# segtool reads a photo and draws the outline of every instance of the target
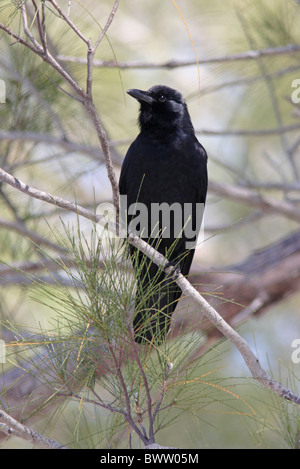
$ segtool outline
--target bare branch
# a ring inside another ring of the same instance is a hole
[[[242,76],[236,79],[225,81],[212,85],[203,86],[201,90],[201,96],[205,95],[216,92],[216,91],[220,91],[226,88],[231,87],[243,86],[253,84],[259,82],[263,79],[261,75],[253,75],[251,76]],[[298,73],[300,66],[298,65],[292,66],[286,68],[280,69],[274,72],[268,72],[267,77],[270,79],[272,79],[284,76],[288,74],[294,73],[296,70]],[[192,92],[186,96],[187,101],[191,99],[197,95],[199,91],[195,92]],[[288,102],[290,102],[290,98],[288,98]]]
[[[258,182],[251,180],[250,182],[248,179],[246,183],[245,181],[245,186],[249,188],[254,188],[266,190],[272,190],[270,191],[277,190],[286,192],[295,191],[300,191],[300,182],[290,183],[268,182]]]
[[[93,68],[93,62],[94,52],[92,47],[91,40],[88,41],[87,60],[87,76],[86,83],[87,81],[86,88],[86,94],[90,97],[92,97],[92,88]]]
[[[44,133],[39,133],[27,131],[4,131],[0,130],[0,140],[15,141],[19,140],[24,142],[29,141],[37,142],[48,143],[55,146],[59,146],[69,152],[78,152],[86,154],[91,156],[95,159],[105,161],[104,156],[98,146],[87,146],[64,138],[60,138],[50,134]],[[122,162],[122,160],[115,152],[112,156],[115,163],[119,166]],[[122,141],[109,141],[108,144],[109,148],[125,143]]]
[[[82,99],[82,103],[90,116],[97,133],[102,150],[104,154],[108,176],[111,184],[113,196],[113,200],[118,220],[119,200],[119,195],[118,184],[113,166],[107,136],[104,128],[102,125],[94,103],[92,97],[92,88],[91,90],[92,79],[93,57],[101,39],[102,34],[98,39],[95,48],[91,49],[91,43],[89,39],[86,43],[85,38],[81,37],[88,46],[88,58],[87,85],[87,93],[85,93],[75,80],[69,74],[57,61],[48,50],[44,51],[43,47],[37,42],[28,28],[27,22],[26,5],[22,4],[21,11],[24,31],[27,36],[34,45],[34,48],[29,44],[32,51],[41,57],[44,61],[50,65],[67,81]],[[112,11],[108,19],[105,27],[103,31],[106,32],[113,19],[120,1],[115,1]],[[59,12],[72,29],[76,28],[67,16],[61,11]],[[6,32],[19,40],[21,38],[13,33],[0,23],[0,28]],[[50,0],[53,6],[59,8],[54,0]],[[21,42],[28,47],[28,42]]]
[[[16,276],[22,273],[36,273],[42,271],[43,273],[46,269],[48,271],[55,270],[59,270],[62,266],[67,267],[71,267],[76,265],[76,261],[71,259],[67,256],[63,256],[56,259],[52,259],[46,258],[39,261],[22,261],[7,265],[0,263],[0,276],[6,277],[9,276]]]
[[[7,27],[4,24],[0,23],[0,29],[7,33],[7,34],[15,39],[16,39],[17,42],[25,46],[34,53],[36,54],[37,52],[36,48],[31,45],[30,43],[25,40],[24,40],[18,35],[14,33]]]
[[[115,0],[115,2],[112,8],[111,12],[105,25],[98,39],[97,40],[95,45],[93,49],[94,49],[94,54],[103,38],[106,34],[114,18],[116,13],[119,6],[120,0]]]
[[[35,48],[36,52],[40,53],[44,52],[43,48],[42,47],[35,38],[31,32],[28,26],[28,21],[27,16],[26,5],[25,3],[21,5],[20,10],[21,8],[21,13],[23,24],[23,28],[26,35],[30,41],[31,41]]]
[[[275,199],[262,195],[260,195],[256,192],[244,187],[222,184],[216,182],[210,181],[209,185],[209,189],[216,194],[223,196],[229,199],[243,203],[261,209],[266,212],[270,211],[281,215],[298,222],[300,221],[300,209],[291,203],[283,200]]]
[[[243,136],[259,137],[267,135],[279,135],[300,130],[300,124],[294,124],[287,126],[280,126],[276,128],[264,129],[226,129],[222,130],[200,129],[195,129],[196,133],[209,136],[238,136],[245,137]]]
[[[212,190],[216,193],[227,197],[231,199],[245,203],[252,206],[259,207],[265,211],[271,211],[288,217],[296,221],[300,221],[300,210],[298,209],[291,203],[269,198],[271,197],[260,196],[255,192],[246,188],[236,186],[222,185],[215,182],[210,182],[210,190]],[[70,201],[57,197],[43,191],[38,190],[29,186],[23,182],[9,174],[0,168],[0,181],[7,183],[16,189],[30,196],[35,198],[80,215],[97,223],[101,221],[102,217],[87,209]]]
[[[199,305],[201,311],[216,328],[233,344],[234,344],[241,354],[253,378],[267,388],[284,398],[300,405],[300,397],[296,395],[291,391],[270,377],[261,366],[258,359],[252,351],[247,343],[219,314],[200,294],[181,273],[174,273],[172,266],[168,268],[168,262],[166,258],[156,251],[152,247],[136,236],[129,235],[128,241],[151,259],[153,263],[164,269],[165,272],[169,274],[181,289],[184,296],[191,298]]]
[[[45,54],[47,50],[46,36],[45,23],[44,7],[44,3],[42,1],[42,22],[40,19],[40,15],[39,10],[34,0],[32,0],[32,3],[34,7],[36,20],[37,20],[38,29],[40,38],[44,52]]]
[[[84,102],[85,107],[91,117],[93,123],[96,129],[101,146],[103,153],[104,153],[107,172],[111,185],[113,197],[113,202],[116,212],[117,218],[118,220],[119,206],[119,192],[118,183],[113,166],[109,145],[107,137],[105,130],[100,121],[100,119],[92,99],[86,99]]]
[[[48,247],[56,251],[63,253],[65,252],[63,248],[56,244],[50,241],[44,237],[26,228],[23,223],[17,221],[15,222],[0,218],[0,226],[3,228],[14,231],[23,236],[31,240],[37,245],[43,245]]]
[[[190,279],[194,284],[229,324],[235,324],[246,319],[245,315],[261,314],[278,302],[300,290],[300,235],[299,230],[293,234],[257,252],[246,259],[242,263],[228,266],[220,272],[214,270],[197,272],[195,265]],[[36,406],[37,399],[44,401],[52,395],[51,387],[45,386],[41,387],[40,372],[35,369],[26,374],[27,364],[22,361],[20,368],[12,368],[4,373],[1,388],[6,389],[5,394],[8,404],[11,408],[16,406],[28,415]],[[199,320],[199,315],[189,314],[188,306],[192,302],[187,298],[183,298],[180,302],[173,318],[169,339],[180,337],[187,331],[196,330],[205,332],[207,340],[190,355],[184,364],[191,363],[193,359],[200,356],[221,337],[218,330],[210,326],[209,320]],[[4,329],[1,334],[6,343],[16,340],[15,335]],[[104,368],[101,364],[101,373],[110,373],[112,366],[107,364]],[[216,288],[223,296],[218,298],[213,294]],[[155,404],[158,404],[162,396],[159,394]],[[160,394],[165,391],[163,382]],[[239,303],[230,299],[239,298]],[[48,363],[43,362],[42,366],[46,367]],[[29,402],[28,398],[28,394],[32,395]],[[45,281],[51,281],[51,277]],[[20,279],[23,283],[25,279]],[[221,290],[217,288],[221,285]],[[62,277],[61,282],[65,281]]]
[[[199,59],[198,61],[199,65],[240,61],[256,60],[260,57],[267,57],[271,56],[292,54],[300,51],[300,45],[294,44],[289,44],[291,45],[281,47],[260,49],[261,50],[252,50],[237,54],[229,54],[224,56],[214,57],[206,59]],[[94,66],[97,67],[115,68],[126,69],[157,69],[164,68],[171,69],[181,67],[192,66],[196,65],[196,59],[188,60],[174,60],[156,63],[144,62],[123,62],[94,60]],[[84,58],[64,56],[59,54],[58,59],[65,62],[73,62],[85,65],[88,61]]]
[[[24,183],[18,179],[12,176],[0,168],[0,181],[7,183],[16,189],[32,197],[50,204],[67,210],[80,215],[93,221],[98,222],[102,217],[98,216],[91,211],[85,208],[74,203],[50,194],[46,192],[38,190]]]
[[[67,449],[66,447],[60,444],[53,440],[47,438],[42,435],[34,430],[22,424],[9,415],[4,411],[0,408],[0,418],[7,426],[0,426],[0,431],[3,431],[7,434],[13,434],[25,440],[29,441],[33,444],[44,448],[53,449]]]
[[[265,65],[264,61],[259,56],[257,59],[257,64],[263,78],[267,87],[273,111],[277,124],[277,128],[282,128],[283,125],[280,107],[278,101],[274,86],[273,80],[269,78]],[[286,138],[284,133],[280,133],[280,139],[283,150],[286,152],[291,166],[292,172],[296,179],[298,179],[298,170],[294,160],[291,155],[287,150],[287,143]],[[236,15],[240,22],[242,26],[250,47],[255,47],[255,41],[248,29],[243,15],[239,9],[235,8]]]
[[[63,10],[62,10],[56,2],[55,0],[48,0],[53,6],[59,14],[61,17],[79,37],[82,41],[84,41],[88,46],[88,40],[81,32],[72,21],[69,17],[68,15],[64,14]]]
[[[137,364],[143,381],[147,399],[147,410],[149,422],[149,438],[148,443],[153,443],[154,441],[154,420],[155,416],[153,415],[152,414],[152,402],[151,395],[149,387],[149,385],[145,372],[138,355],[136,343],[135,343],[131,329],[129,329],[130,334],[131,338],[131,343],[132,353],[135,360]]]
[[[0,29],[2,30],[15,39],[21,44],[25,46],[29,49],[35,54],[39,55],[45,62],[49,64],[69,83],[78,94],[81,97],[83,97],[85,93],[82,89],[76,82],[58,62],[54,58],[48,50],[46,54],[40,44],[38,48],[33,47],[30,43],[24,40],[18,35],[14,33],[8,28],[4,24],[0,23]],[[28,35],[32,36],[29,30]]]

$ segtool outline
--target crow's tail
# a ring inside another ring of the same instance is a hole
[[[178,301],[181,296],[181,290],[174,281],[170,280],[166,274],[156,272],[155,278],[145,278],[139,281],[137,287],[137,292],[135,300],[135,309],[136,313],[133,321],[134,337],[136,342],[141,343],[154,343],[158,345],[164,341],[169,329],[171,321],[171,316],[175,309]]]

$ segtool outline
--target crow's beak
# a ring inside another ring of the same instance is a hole
[[[136,99],[140,102],[145,102],[149,104],[150,104],[153,102],[153,98],[149,95],[147,91],[144,91],[136,89],[130,89],[126,91],[129,95]]]

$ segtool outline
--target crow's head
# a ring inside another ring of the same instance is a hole
[[[193,129],[185,101],[182,95],[174,89],[168,87],[166,86],[159,85],[151,87],[148,91],[137,90],[139,89],[131,89],[127,91],[128,94],[136,99],[140,104],[140,109],[139,122],[141,130],[149,129],[156,132],[160,130],[168,131],[181,129],[182,130]]]

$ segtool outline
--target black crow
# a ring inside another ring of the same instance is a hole
[[[197,236],[200,228],[207,190],[207,157],[205,149],[197,140],[185,101],[179,92],[166,86],[158,85],[146,91],[131,89],[126,92],[140,103],[139,121],[140,133],[129,148],[123,163],[119,183],[121,200],[126,199],[121,208],[121,214],[127,211],[126,222],[129,230],[135,231],[167,258],[169,262],[185,276],[188,275],[194,254]],[[181,295],[181,291],[174,281],[140,252],[130,246],[137,284],[133,325],[135,341],[144,343],[153,341],[158,344],[164,341],[169,328],[172,314]]]

